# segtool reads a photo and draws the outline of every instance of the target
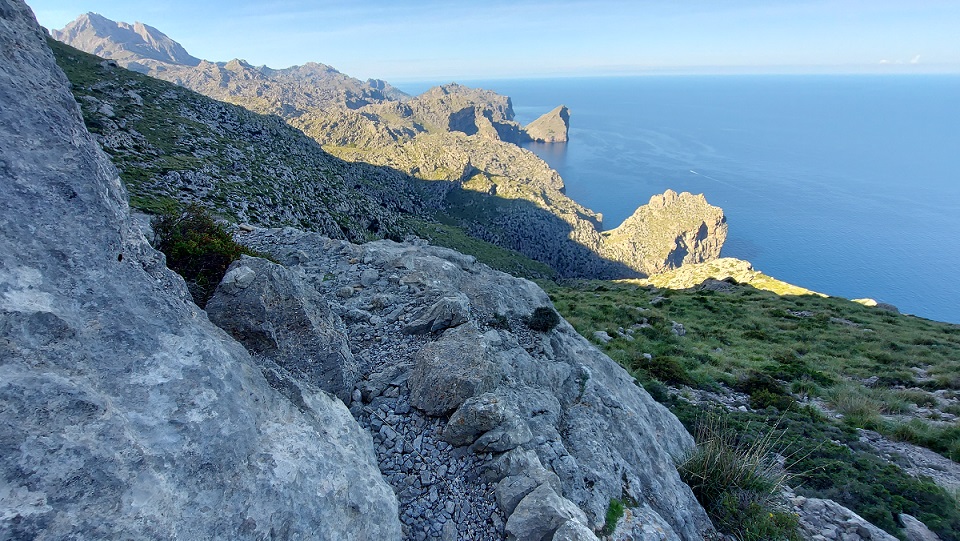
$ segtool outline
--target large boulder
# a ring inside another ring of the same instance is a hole
[[[287,370],[348,402],[358,377],[358,364],[350,350],[345,327],[340,317],[329,308],[326,301],[318,295],[317,291],[293,272],[282,266],[261,258],[244,257],[231,265],[206,307],[206,311],[211,321],[229,333],[252,353],[266,356]]]
[[[486,357],[484,350],[477,348],[477,330],[466,325],[446,330],[438,340],[423,347],[418,355],[408,381],[411,394],[411,404],[428,414],[436,416],[450,413],[470,398],[483,392],[491,387],[497,376],[493,369],[494,365]]]
[[[343,404],[308,385],[282,381],[283,369],[271,368],[279,393],[268,381],[243,347],[213,325],[191,301],[182,280],[164,267],[162,255],[151,249],[129,218],[125,192],[115,170],[83,126],[77,106],[27,5],[17,0],[0,1],[0,216],[0,429],[0,539],[400,539],[396,497],[377,470],[370,436],[359,428]]]

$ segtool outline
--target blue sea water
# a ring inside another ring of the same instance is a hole
[[[960,324],[960,76],[937,75],[881,76],[802,75],[776,76],[739,75],[735,76],[661,76],[475,81],[460,81],[511,96],[518,121],[526,123],[563,102],[572,111],[569,143],[528,146],[562,175],[571,198],[604,215],[604,227],[614,228],[652,195],[668,189],[704,193],[708,201],[725,209],[730,231],[722,255],[750,260],[757,269],[782,280],[831,295],[850,298],[871,297],[922,317]]]

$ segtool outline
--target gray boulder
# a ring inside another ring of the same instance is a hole
[[[213,323],[225,330],[241,343],[252,353],[265,356],[291,372],[348,402],[358,377],[358,364],[350,350],[343,322],[328,306],[315,290],[291,270],[261,258],[244,257],[232,264],[206,307],[207,315]]]
[[[272,388],[244,348],[211,323],[190,300],[183,280],[164,268],[162,255],[151,249],[129,218],[125,192],[115,170],[83,126],[77,106],[29,8],[18,0],[0,0],[0,143],[0,425],[0,539],[400,539],[396,497],[377,470],[370,436],[360,429],[342,403],[307,385],[299,385],[296,402]]]
[[[933,532],[923,523],[914,517],[905,513],[901,513],[898,518],[903,527],[903,531],[904,535],[908,541],[940,541],[940,537]]]
[[[568,520],[555,532],[552,541],[597,541],[597,537],[589,528],[579,521],[573,520]]]
[[[798,515],[801,533],[805,538],[816,539],[816,536],[827,537],[826,532],[832,534],[830,538],[847,539],[854,541],[864,540],[879,541],[896,541],[895,537],[870,523],[849,509],[832,500],[813,498],[808,498],[787,494],[788,498],[792,504],[794,512]]]
[[[496,376],[493,363],[487,359],[484,351],[476,347],[478,340],[478,332],[468,324],[445,331],[438,340],[423,347],[418,354],[408,382],[411,394],[410,401],[413,406],[432,416],[445,415],[456,409],[468,399],[491,388]]]
[[[492,393],[485,393],[479,396],[468,398],[454,413],[443,431],[443,439],[449,443],[458,446],[470,445],[481,435],[503,423],[507,416],[507,410],[501,398]]]
[[[509,540],[550,540],[561,526],[571,520],[584,524],[587,522],[586,516],[577,506],[560,496],[548,485],[544,484],[533,490],[519,502],[507,522],[505,530]]]
[[[466,296],[459,294],[444,297],[420,313],[404,328],[404,332],[411,334],[420,334],[428,332],[436,332],[463,324],[469,319],[469,302]]]

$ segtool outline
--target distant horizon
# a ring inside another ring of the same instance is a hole
[[[640,3],[618,0],[580,1],[508,0],[468,1],[452,4],[437,0],[394,2],[375,0],[360,5],[335,1],[275,0],[271,2],[188,2],[177,0],[159,4],[142,0],[27,0],[42,26],[59,30],[85,12],[94,12],[117,22],[140,22],[160,30],[196,57],[221,63],[236,58],[278,69],[313,61],[327,64],[352,77],[403,82],[426,80],[596,77],[672,74],[882,74],[889,73],[960,74],[960,50],[955,35],[960,25],[960,3],[947,1],[851,0],[842,4],[815,0],[784,2],[738,0],[721,5],[705,0],[692,0],[681,5],[667,0],[650,0]]]

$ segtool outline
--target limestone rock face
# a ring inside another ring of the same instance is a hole
[[[904,529],[904,534],[908,541],[940,541],[940,537],[934,533],[924,524],[914,517],[906,513],[902,513],[897,516]]]
[[[565,142],[568,140],[569,122],[570,115],[569,110],[566,106],[561,105],[538,118],[525,127],[527,134],[531,140],[538,142],[552,143],[557,142]]]
[[[800,497],[792,495],[788,495],[796,513],[798,514],[801,532],[806,538],[817,539],[817,536],[827,538],[824,534],[829,531],[834,539],[849,539],[853,541],[865,540],[880,541],[895,541],[895,537],[870,523],[852,511],[832,500]]]
[[[709,205],[702,194],[696,195],[685,192],[678,194],[672,190],[667,190],[664,194],[652,196],[647,205],[641,206],[617,228],[604,233],[601,254],[610,259],[641,270],[649,275],[661,273],[688,263],[700,263],[718,258],[727,234],[727,223],[723,212],[720,208]]]
[[[708,518],[676,471],[673,459],[691,448],[693,440],[674,416],[653,400],[622,368],[583,338],[565,320],[547,333],[527,327],[527,316],[551,301],[536,284],[492,270],[464,254],[415,242],[374,241],[359,246],[290,228],[257,230],[239,235],[241,241],[282,261],[329,299],[367,273],[385,277],[344,297],[340,307],[355,356],[365,360],[351,412],[374,433],[378,458],[400,498],[400,512],[411,536],[449,527],[426,517],[452,516],[457,538],[577,539],[602,526],[610,499],[626,497],[645,504],[634,512],[670,540],[695,540],[713,532]],[[442,300],[463,295],[467,320],[440,333],[408,334],[403,329]],[[347,317],[357,311],[367,311],[367,318]]]
[[[342,403],[308,385],[297,386],[297,404],[273,389],[241,345],[213,326],[190,300],[183,281],[164,267],[162,256],[149,247],[129,218],[124,189],[113,167],[84,128],[75,102],[28,7],[18,0],[0,0],[0,104],[0,306],[0,499],[0,539],[307,539],[400,539],[396,497],[378,472],[369,435],[360,429]]]
[[[232,264],[205,309],[211,321],[226,331],[245,346],[249,352],[266,356],[283,368],[349,403],[357,379],[358,365],[350,350],[345,333],[346,329],[339,316],[328,308],[327,303],[315,290],[286,268],[261,258],[244,257]]]
[[[147,71],[149,64],[174,63],[189,66],[198,66],[200,60],[188,54],[182,46],[155,28],[139,22],[132,24],[121,22],[115,22],[95,13],[87,13],[80,16],[61,30],[51,30],[51,36],[60,41],[74,43],[77,48],[89,51],[102,57],[135,64],[130,67],[140,71]],[[148,60],[158,61],[152,63]]]

